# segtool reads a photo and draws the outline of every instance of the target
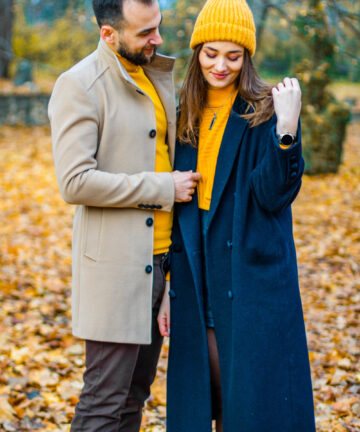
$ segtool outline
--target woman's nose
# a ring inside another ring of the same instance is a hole
[[[227,67],[226,66],[226,61],[224,59],[220,58],[221,59],[218,59],[215,65],[215,70],[218,72],[223,72],[225,71]]]

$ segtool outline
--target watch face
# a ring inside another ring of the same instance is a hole
[[[281,141],[283,145],[292,145],[293,143],[293,137],[290,135],[288,134],[286,134],[282,136]]]

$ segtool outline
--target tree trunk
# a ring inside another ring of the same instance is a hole
[[[265,28],[269,10],[272,5],[270,0],[248,0],[248,3],[253,13],[256,26],[257,45],[256,49],[259,51],[262,44],[263,34]]]
[[[10,59],[12,55],[11,47],[12,29],[13,13],[12,8],[13,4],[13,0],[0,0],[0,78],[7,78],[8,76]]]
[[[336,172],[341,162],[343,146],[346,130],[346,126],[349,120],[349,110],[345,105],[334,98],[328,89],[331,80],[329,70],[334,60],[336,41],[328,22],[328,18],[320,0],[309,0],[307,5],[305,1],[306,14],[298,15],[297,20],[298,34],[309,47],[310,55],[297,64],[295,71],[302,84],[303,102],[302,118],[303,132],[302,137],[307,173],[314,174]]]

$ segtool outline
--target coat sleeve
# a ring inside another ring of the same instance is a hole
[[[56,82],[49,104],[49,115],[51,126],[54,158],[57,178],[61,194],[66,202],[73,204],[80,204],[90,206],[107,207],[160,208],[164,211],[171,211],[174,201],[174,185],[171,173],[165,172],[141,172],[129,175],[124,173],[112,173],[99,170],[97,166],[96,154],[98,147],[101,124],[96,105],[91,100],[88,93],[77,80],[65,73]]]
[[[302,157],[301,146],[301,137],[300,122],[298,128],[297,143],[286,149],[282,149],[279,145],[275,132],[276,124],[276,119],[274,116],[270,123],[270,130],[267,128],[267,133],[263,133],[264,138],[260,148],[263,154],[258,164],[251,173],[250,185],[253,193],[259,205],[269,212],[279,212],[283,210],[293,202],[299,192],[301,185],[301,180],[304,169],[304,161]]]

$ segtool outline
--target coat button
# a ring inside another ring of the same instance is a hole
[[[229,240],[227,242],[227,247],[231,249],[232,247],[232,242],[233,241]]]
[[[146,220],[146,224],[149,228],[150,227],[153,225],[153,219],[151,218],[147,218]]]
[[[297,161],[297,157],[294,155],[290,157],[290,161],[292,162],[296,162]]]
[[[169,293],[170,298],[175,298],[176,296],[175,291],[171,289],[170,288]]]
[[[156,130],[154,129],[152,129],[149,133],[149,135],[151,138],[155,138],[156,134]]]
[[[233,298],[233,293],[230,289],[228,292],[228,298],[232,300]]]
[[[145,268],[145,272],[148,274],[150,274],[152,271],[152,266],[151,265],[147,265]]]
[[[295,171],[298,167],[298,163],[294,162],[296,163],[291,164],[290,167],[291,169],[295,169]]]
[[[291,179],[292,178],[295,178],[297,176],[297,172],[296,171],[292,171],[290,174]]]

